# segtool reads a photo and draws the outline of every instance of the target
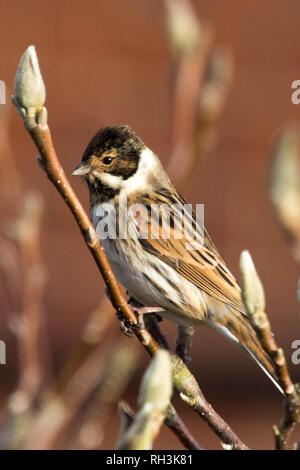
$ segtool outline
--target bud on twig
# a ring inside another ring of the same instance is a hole
[[[193,53],[200,43],[201,35],[200,25],[191,5],[187,0],[165,0],[166,10],[166,20],[169,39],[170,44],[176,55],[177,54]]]
[[[171,364],[169,353],[165,350],[159,350],[154,357],[143,378],[138,401],[140,406],[140,410],[136,416],[132,424],[126,433],[122,432],[117,443],[117,449],[122,450],[143,450],[152,448],[152,443],[157,435],[165,417],[167,408],[170,402],[172,391]]]
[[[208,60],[207,68],[199,97],[198,106],[198,120],[200,125],[215,123],[223,110],[225,101],[232,81],[233,69],[233,60],[231,54],[225,49],[218,49],[212,53]]]
[[[294,129],[290,128],[282,131],[277,138],[274,148],[270,176],[270,196],[276,211],[279,221],[285,230],[289,232],[298,244],[300,243],[300,172],[299,149],[298,133]],[[300,253],[298,252],[297,260],[300,256]]]
[[[160,412],[164,412],[168,406],[172,392],[171,365],[170,354],[164,349],[158,351],[152,360],[142,380],[138,402],[139,406],[141,407],[147,403],[151,403],[153,408]]]
[[[29,46],[24,53],[18,66],[15,78],[14,90],[15,94],[12,98],[12,100],[22,118],[31,117],[35,117],[44,105],[46,97],[46,92],[44,83],[41,74],[36,53],[34,46]]]
[[[265,310],[265,297],[263,287],[261,282],[256,271],[255,267],[250,254],[247,250],[242,252],[240,260],[241,282],[242,293],[242,297],[248,313],[251,317],[252,316]]]

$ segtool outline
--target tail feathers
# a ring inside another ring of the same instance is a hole
[[[253,352],[247,347],[243,346],[243,347],[251,356],[270,379],[277,388],[283,395],[285,393],[284,392],[281,386],[278,381],[278,378],[274,370],[274,366],[273,366],[270,358],[265,353],[264,363],[256,356],[254,352]]]
[[[271,358],[263,348],[259,339],[256,334],[256,333],[247,317],[238,312],[233,315],[232,314],[227,317],[228,322],[216,326],[215,320],[214,322],[209,322],[210,326],[217,330],[244,349],[251,356],[270,379],[281,393],[284,394],[283,390],[279,383],[274,364]]]

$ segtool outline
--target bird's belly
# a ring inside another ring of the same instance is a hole
[[[118,281],[123,285],[134,298],[142,304],[148,306],[158,306],[166,309],[165,317],[179,324],[188,324],[202,322],[206,308],[206,299],[199,289],[191,283],[183,278],[171,268],[151,255],[142,253],[144,252],[139,247],[136,251],[132,245],[130,250],[126,249],[127,240],[115,240],[107,239],[102,241],[104,250]]]
[[[102,241],[105,252],[117,279],[128,291],[135,299],[144,305],[156,306],[160,306],[162,300],[160,295],[155,290],[151,284],[146,281],[144,273],[145,271],[145,266],[141,266],[138,259],[135,259],[134,263],[130,262],[127,256],[117,247],[115,243],[110,240]]]

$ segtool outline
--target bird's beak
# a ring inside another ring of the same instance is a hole
[[[73,170],[71,174],[74,176],[83,176],[87,174],[91,169],[91,167],[84,162],[80,162],[78,166]]]

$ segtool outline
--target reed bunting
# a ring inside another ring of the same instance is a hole
[[[198,324],[205,324],[217,330],[242,347],[260,366],[281,391],[272,360],[264,350],[247,316],[243,304],[239,285],[226,266],[205,229],[198,230],[201,225],[194,212],[182,211],[188,205],[170,181],[158,158],[128,126],[101,128],[90,142],[83,155],[81,163],[76,167],[72,174],[82,176],[87,183],[90,195],[90,215],[109,261],[118,280],[127,290],[130,296],[144,306],[163,308],[162,316],[176,323],[180,334],[187,337],[191,336],[194,328]],[[112,227],[109,237],[100,222],[104,221]],[[169,236],[165,236],[163,220],[169,221]],[[125,226],[125,235],[119,230],[121,218]],[[185,212],[184,221],[185,228],[183,233],[181,216]]]

